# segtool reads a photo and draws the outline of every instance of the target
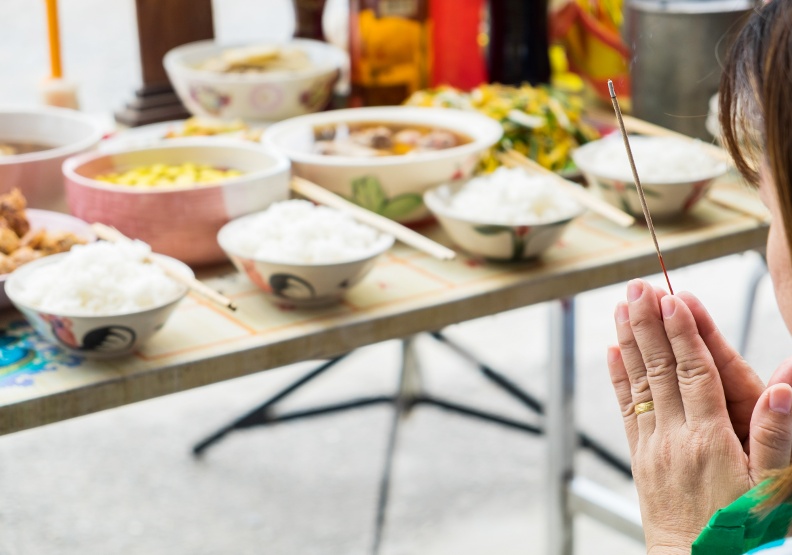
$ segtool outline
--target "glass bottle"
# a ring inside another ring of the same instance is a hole
[[[350,0],[350,40],[351,86],[350,106],[394,105],[402,103],[411,93],[429,86],[432,64],[431,22],[429,17],[428,0]]]
[[[548,0],[489,0],[489,18],[490,32],[488,48],[488,65],[489,81],[505,84],[518,85],[526,82],[531,84],[548,83],[550,79],[550,73],[548,27]]]

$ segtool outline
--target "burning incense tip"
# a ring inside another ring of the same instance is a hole
[[[611,99],[612,98],[616,98],[616,95],[614,86],[612,80],[608,80],[608,87]]]

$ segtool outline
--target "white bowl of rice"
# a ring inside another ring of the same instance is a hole
[[[277,304],[302,307],[327,305],[337,302],[374,267],[377,258],[393,245],[393,236],[383,234],[339,211],[302,200],[290,200],[273,204],[267,210],[239,218],[225,225],[218,234],[218,242],[240,272],[245,275]]]
[[[707,151],[707,144],[669,137],[630,136],[630,144],[636,167],[646,198],[647,206],[653,219],[666,220],[678,217],[690,211],[706,193],[713,180],[726,173],[728,165]],[[643,213],[623,142],[619,135],[615,134],[587,144],[575,150],[572,157],[592,189],[609,203],[638,218],[643,218]]]
[[[490,174],[476,177],[466,181],[442,185],[427,192],[424,197],[425,202],[453,242],[471,254],[494,260],[525,260],[537,257],[557,242],[568,224],[583,212],[579,204],[555,185],[553,176],[531,175],[518,168],[510,169],[503,167]]]
[[[175,259],[151,253],[149,246],[138,241],[128,244],[113,244],[101,241],[73,247],[68,253],[53,255],[27,264],[11,273],[6,283],[6,292],[11,301],[41,336],[72,354],[89,358],[109,358],[129,355],[162,327],[178,303],[187,293],[187,288],[171,279],[156,265],[143,261],[147,257],[152,257],[188,277],[194,276],[189,267]]]

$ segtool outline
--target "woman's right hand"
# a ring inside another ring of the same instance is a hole
[[[701,302],[691,293],[683,292],[677,295],[689,308],[695,320],[698,332],[711,354],[720,376],[730,420],[737,436],[743,444],[746,453],[750,451],[751,436],[760,444],[766,444],[777,434],[773,418],[767,418],[766,411],[761,410],[754,416],[754,411],[762,395],[767,388],[783,383],[792,385],[792,358],[785,360],[772,375],[766,387],[761,379],[736,350],[726,340]],[[666,293],[656,288],[655,292],[659,299]],[[788,456],[792,461],[792,452]]]

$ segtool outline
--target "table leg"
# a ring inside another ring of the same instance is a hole
[[[415,336],[402,339],[402,364],[399,380],[399,390],[395,400],[395,406],[388,438],[383,472],[381,476],[375,524],[374,537],[371,551],[372,555],[378,555],[380,551],[386,524],[387,508],[390,495],[393,465],[397,446],[400,422],[410,411],[421,394],[421,384],[420,367],[415,348]]]
[[[573,518],[569,502],[569,487],[574,475],[574,456],[577,443],[574,414],[575,344],[575,321],[574,298],[567,298],[550,304],[550,325],[549,388],[546,406],[546,432],[548,443],[548,478],[549,488],[548,513],[549,522],[548,555],[571,555],[573,551]]]

